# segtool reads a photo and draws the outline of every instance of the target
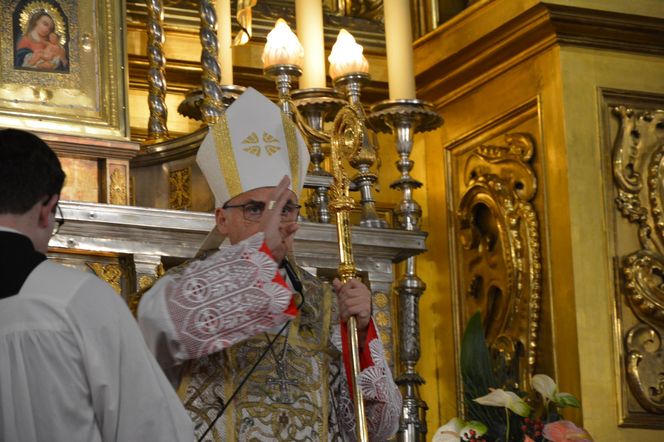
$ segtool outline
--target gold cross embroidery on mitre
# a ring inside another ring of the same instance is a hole
[[[256,156],[260,158],[261,150],[261,144],[258,135],[254,132],[253,132],[243,140],[241,144],[248,144],[249,146],[243,148],[244,151]],[[270,156],[282,149],[278,144],[279,140],[272,135],[264,131],[262,136],[263,146],[268,156]]]

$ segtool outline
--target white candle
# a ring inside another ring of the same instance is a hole
[[[218,49],[219,47],[218,57],[221,73],[221,85],[233,85],[233,62],[231,32],[231,9],[230,0],[216,0],[217,27]]]
[[[291,65],[302,66],[303,53],[303,49],[297,37],[288,25],[283,19],[279,18],[276,23],[274,28],[268,33],[266,42],[262,56],[263,67],[266,68],[276,65]]]
[[[413,55],[410,4],[410,0],[384,0],[385,33],[387,54],[389,93],[390,99],[412,99],[416,98]]]
[[[368,61],[363,54],[363,47],[357,43],[352,35],[344,29],[341,29],[333,46],[329,57],[330,67],[330,77],[334,80],[341,76],[354,73],[368,73],[369,69]]]
[[[308,88],[321,88],[326,86],[325,65],[323,15],[322,1],[318,0],[296,0],[295,8],[296,12],[296,20],[297,34],[303,46],[305,55],[302,75],[299,80],[299,86],[301,89]]]

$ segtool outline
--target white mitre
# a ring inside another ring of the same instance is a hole
[[[216,207],[220,207],[229,200],[242,193],[256,188],[276,186],[284,175],[288,175],[291,181],[290,188],[298,197],[303,187],[309,163],[309,152],[301,134],[291,119],[281,111],[279,107],[253,88],[248,88],[226,111],[215,125],[211,126],[198,151],[196,160],[214,194]],[[200,249],[207,250],[218,247],[223,238],[215,227]]]

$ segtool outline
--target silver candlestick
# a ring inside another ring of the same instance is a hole
[[[278,100],[283,112],[287,114],[293,120],[296,112],[291,97],[292,81],[302,75],[302,70],[298,65],[282,64],[280,65],[274,65],[264,69],[264,75],[269,78],[274,80],[275,82],[278,93]]]
[[[187,92],[184,99],[179,105],[177,110],[180,115],[199,121],[203,121],[202,108],[204,100],[203,92],[201,88],[197,88]],[[245,87],[236,85],[220,85],[221,93],[221,105],[224,110],[230,106],[246,89]]]
[[[306,121],[307,125],[317,131],[323,131],[323,126],[325,122],[333,120],[337,113],[346,103],[342,94],[332,88],[311,88],[292,91],[291,96],[300,114]],[[329,223],[331,218],[328,208],[329,199],[328,194],[328,186],[316,186],[306,206],[310,212],[310,219],[322,223]],[[316,136],[307,136],[311,159],[311,166],[310,175],[331,178],[331,174],[321,167],[325,157],[322,147],[325,142]]]
[[[427,432],[426,421],[427,404],[420,398],[418,387],[426,382],[414,368],[420,357],[419,300],[427,285],[416,275],[416,257],[411,257],[406,259],[405,270],[396,287],[399,297],[400,351],[401,372],[395,381],[402,387],[404,400],[398,439],[403,442],[415,442],[424,441]],[[420,100],[412,100],[389,100],[378,103],[372,107],[369,119],[376,131],[394,134],[396,147],[399,157],[395,165],[402,175],[389,187],[401,190],[403,197],[396,211],[398,223],[402,229],[410,231],[420,230],[421,207],[413,198],[413,191],[423,184],[409,175],[414,162],[409,158],[412,151],[414,133],[432,130],[442,125],[443,121],[430,104]]]

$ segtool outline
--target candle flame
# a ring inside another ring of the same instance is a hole
[[[363,47],[357,43],[352,35],[344,29],[341,29],[328,59],[330,63],[329,75],[334,80],[341,76],[353,73],[368,73],[369,69],[369,65],[367,60],[363,54]]]
[[[267,36],[267,41],[262,56],[263,67],[266,68],[276,65],[296,65],[301,67],[303,62],[304,52],[302,45],[285,20],[279,18],[274,27]]]

